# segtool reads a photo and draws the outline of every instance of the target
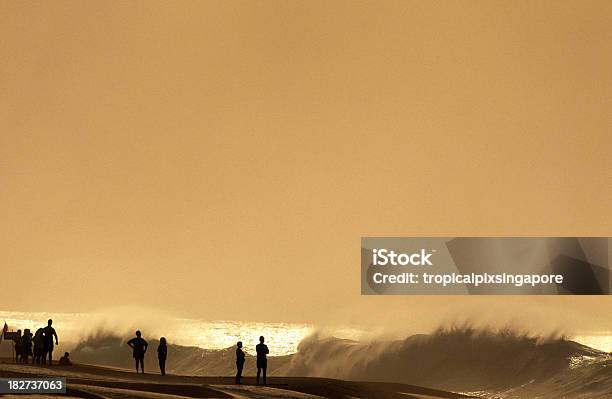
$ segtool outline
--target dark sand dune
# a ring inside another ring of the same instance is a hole
[[[71,367],[44,367],[11,364],[7,358],[0,366],[0,377],[65,376],[68,382],[68,396],[86,398],[158,399],[172,397],[207,398],[284,398],[309,399],[322,397],[335,399],[354,398],[399,399],[443,399],[467,398],[468,396],[404,384],[348,381],[321,378],[279,377],[270,377],[266,387],[255,386],[253,377],[245,377],[243,386],[234,385],[232,377],[208,377],[169,375],[163,377],[154,374],[140,375],[120,369],[86,365],[75,365]]]

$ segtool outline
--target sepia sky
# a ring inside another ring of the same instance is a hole
[[[360,297],[360,236],[551,235],[612,235],[612,3],[604,1],[442,1],[242,1],[160,2],[2,1],[0,11],[0,309],[30,311],[85,311],[128,304],[145,306],[190,317],[411,327],[429,326],[449,317],[459,317],[612,330],[610,297],[577,298],[479,297]]]

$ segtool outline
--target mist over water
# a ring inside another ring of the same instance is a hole
[[[511,329],[484,329],[465,326],[442,328],[433,333],[412,335],[396,340],[384,341],[358,342],[313,334],[302,341],[284,371],[284,375],[322,377],[364,381],[397,382],[438,388],[454,391],[509,399],[608,398],[612,388],[612,355],[580,344],[559,335],[544,336],[532,335]]]
[[[260,335],[265,336],[270,345],[270,356],[281,356],[295,353],[300,342],[315,330],[314,326],[308,324],[288,323],[269,323],[246,321],[206,321],[184,318],[177,318],[162,312],[132,308],[115,308],[104,312],[82,313],[17,312],[7,311],[0,311],[0,322],[5,321],[12,330],[29,328],[33,332],[37,329],[46,325],[49,318],[53,319],[53,324],[59,335],[61,351],[69,350],[79,343],[95,335],[103,334],[120,337],[132,337],[137,329],[142,331],[144,337],[149,340],[165,336],[170,344],[183,346],[190,346],[213,350],[222,349],[234,346],[237,341],[243,341],[246,353],[253,353]],[[345,338],[358,339],[365,333],[354,329],[342,328],[335,331]]]
[[[79,342],[101,332],[110,335],[130,338],[138,328],[147,339],[154,339],[164,336],[173,344],[183,346],[192,346],[204,349],[223,349],[233,346],[239,340],[244,341],[246,353],[254,353],[254,347],[260,335],[265,336],[270,345],[271,356],[283,356],[297,352],[300,342],[313,333],[343,339],[358,341],[367,341],[385,339],[399,339],[405,337],[407,333],[395,331],[385,333],[350,327],[322,327],[304,323],[270,323],[251,321],[227,321],[221,320],[207,321],[178,317],[155,310],[131,307],[120,307],[97,312],[83,313],[19,312],[11,311],[0,311],[0,322],[6,322],[12,330],[30,328],[33,332],[37,328],[45,326],[49,318],[54,319],[54,326],[60,336],[60,350],[68,350]],[[544,334],[538,331],[537,335],[563,335],[567,338],[601,351],[612,352],[612,331],[598,331],[586,333],[566,334],[557,330]]]
[[[268,374],[272,376],[320,377],[362,381],[397,382],[508,399],[556,399],[560,398],[589,399],[609,398],[608,394],[612,389],[612,357],[608,354],[568,340],[560,336],[533,336],[508,329],[502,330],[484,329],[463,326],[440,329],[433,333],[407,336],[402,339],[359,341],[335,338],[315,332],[302,340],[294,354],[269,357]],[[235,368],[234,347],[213,350],[169,344],[167,367],[170,373],[205,376],[233,375]],[[80,362],[105,365],[129,369],[133,368],[133,360],[123,337],[99,332],[82,341],[73,348],[72,356]],[[254,375],[256,371],[254,356],[247,354],[245,376]],[[155,369],[155,356],[146,356],[145,362],[148,370]],[[154,349],[158,344],[158,340],[150,339],[149,343]]]
[[[244,342],[247,355],[245,375],[254,375],[255,362],[252,355],[259,335],[264,335],[271,351],[269,375],[322,377],[355,380],[398,382],[471,393],[494,394],[504,398],[605,398],[612,386],[611,334],[605,331],[579,336],[565,336],[560,330],[548,333],[524,332],[516,328],[486,328],[466,323],[457,327],[445,327],[423,334],[406,334],[396,338],[351,328],[318,328],[314,325],[293,323],[273,323],[195,320],[139,309],[122,308],[98,313],[33,313],[0,311],[0,323],[4,318],[11,329],[45,326],[47,318],[52,318],[60,338],[59,351],[69,350],[75,362],[100,364],[131,369],[133,360],[125,343],[139,328],[153,349],[157,346],[159,337],[167,336],[169,345],[168,372],[191,375],[231,375],[234,371],[234,345],[239,339]],[[147,356],[146,363],[149,370],[157,368],[155,356]]]

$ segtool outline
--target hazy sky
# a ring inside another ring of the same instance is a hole
[[[443,1],[363,1],[44,2],[4,1],[0,3],[0,222],[1,308],[8,310],[81,311],[125,304],[140,304],[193,317],[277,321],[425,324],[441,315],[483,315],[536,323],[542,320],[612,329],[611,298],[476,298],[360,297],[360,236],[465,235],[612,235],[612,44],[612,3],[608,1]]]

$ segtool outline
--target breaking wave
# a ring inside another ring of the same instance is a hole
[[[398,382],[455,391],[475,393],[502,398],[612,398],[612,359],[608,354],[560,337],[535,337],[509,330],[491,330],[462,327],[458,328],[441,329],[431,334],[414,335],[401,340],[361,342],[313,334],[301,341],[296,354],[270,358],[268,372],[272,375],[325,377],[352,380]],[[232,375],[234,371],[234,349],[210,350],[194,347],[169,345],[168,371],[175,373],[198,375]],[[126,368],[133,368],[133,360],[123,338],[107,334],[98,334],[81,341],[71,352],[76,362],[100,364]],[[254,375],[255,359],[247,356],[245,375]],[[147,366],[150,370],[156,367],[156,355],[150,354]],[[158,341],[150,341],[150,347],[155,351]]]
[[[288,375],[316,376],[358,380],[397,382],[464,392],[494,394],[501,398],[571,398],[612,398],[612,361],[608,354],[559,337],[534,337],[507,329],[494,331],[463,327],[459,328],[442,329],[430,335],[414,335],[402,340],[364,343],[312,335],[301,342],[286,371]]]

